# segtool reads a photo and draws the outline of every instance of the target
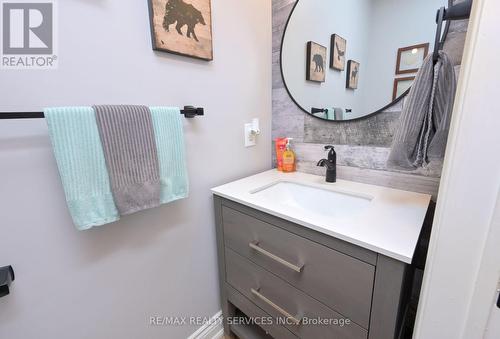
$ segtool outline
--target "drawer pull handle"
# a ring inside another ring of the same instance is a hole
[[[285,310],[270,300],[259,292],[260,289],[255,289],[251,288],[251,293],[257,297],[270,306],[282,315],[286,317],[287,319],[291,321],[296,325],[300,325],[301,321],[301,319],[299,319],[293,316]]]
[[[254,242],[249,242],[249,247],[264,255],[289,268],[299,273],[303,270],[303,265],[299,266],[293,264],[271,253],[260,247],[258,243]]]

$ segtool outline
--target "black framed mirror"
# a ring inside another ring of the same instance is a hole
[[[436,10],[449,4],[448,0],[297,0],[287,21],[281,44],[280,60],[281,74],[286,90],[297,106],[305,112],[325,121],[349,121],[366,118],[383,111],[398,102],[406,95],[417,72],[427,54],[432,53],[436,29]]]

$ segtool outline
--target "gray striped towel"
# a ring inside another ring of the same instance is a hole
[[[440,50],[438,62],[434,65],[431,54],[427,57],[419,71],[408,95],[400,118],[400,124],[395,133],[387,164],[388,168],[409,170],[428,165],[430,161],[441,159],[444,157],[456,90],[456,77],[453,65],[448,55]]]
[[[93,106],[106,161],[114,200],[120,215],[127,215],[142,210],[155,207],[160,205],[160,185],[159,166],[152,118],[149,109],[145,106],[119,105],[103,105],[101,106]]]

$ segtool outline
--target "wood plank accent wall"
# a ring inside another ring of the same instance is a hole
[[[338,178],[431,194],[435,200],[437,196],[442,166],[437,163],[428,168],[407,172],[390,170],[385,165],[394,133],[397,127],[404,100],[381,113],[363,120],[348,122],[329,122],[312,117],[298,108],[288,95],[282,79],[280,67],[280,48],[285,26],[296,0],[273,0],[273,26],[272,69],[273,73],[272,90],[272,134],[273,140],[278,137],[294,137],[293,145],[297,155],[297,167],[299,171],[316,174],[324,175],[325,169],[316,166],[317,161],[326,155],[322,148],[326,144],[332,144],[336,146],[338,165]],[[467,28],[468,20],[452,22],[444,48],[451,56],[456,66],[457,74],[459,70]],[[273,145],[273,165],[275,161],[274,143]]]

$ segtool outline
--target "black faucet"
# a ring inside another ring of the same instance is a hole
[[[325,150],[329,150],[328,157],[328,159],[321,159],[317,164],[317,166],[325,167],[327,168],[326,173],[326,182],[332,183],[336,182],[336,153],[333,146],[329,145],[328,145],[324,147]]]

